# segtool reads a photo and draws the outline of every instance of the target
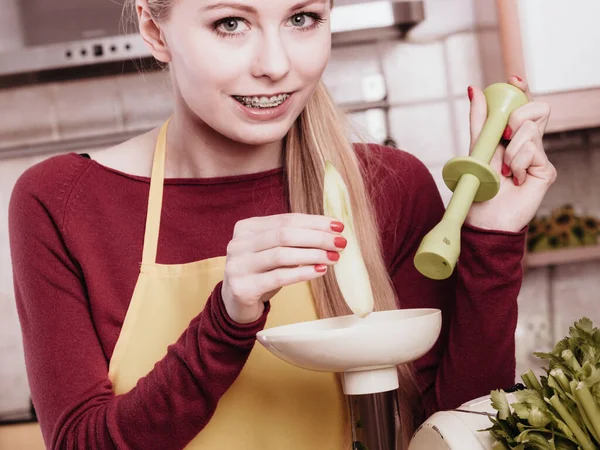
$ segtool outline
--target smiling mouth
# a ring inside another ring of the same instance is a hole
[[[262,109],[267,108],[271,108],[279,106],[285,102],[292,94],[281,94],[276,96],[266,97],[265,96],[259,97],[255,96],[251,97],[241,96],[233,96],[233,98],[245,106],[251,108]]]

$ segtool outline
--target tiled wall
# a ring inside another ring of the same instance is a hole
[[[520,339],[520,369],[538,364],[537,359],[526,356],[533,351],[537,351],[545,345],[547,350],[555,342],[568,334],[569,325],[584,316],[591,318],[598,327],[600,324],[600,260],[580,263],[561,265],[555,267],[531,269],[527,272],[520,298],[520,314],[521,318],[517,335]],[[555,208],[572,202],[578,214],[588,214],[600,218],[600,129],[589,134],[588,143],[581,147],[566,148],[549,152],[550,159],[557,168],[559,176],[557,181],[546,197],[539,213],[545,215]]]
[[[439,185],[443,198],[447,201],[450,194],[441,181],[441,167],[452,156],[466,153],[469,147],[467,86],[473,84],[481,87],[504,78],[493,0],[426,0],[426,22],[412,32],[406,41],[364,45],[336,49],[324,79],[337,101],[344,104],[372,100],[387,94],[387,106],[351,114],[358,128],[380,141],[391,136],[400,147],[415,154],[427,164]],[[172,104],[166,73],[154,73],[38,86],[0,91],[0,147],[23,145],[34,147],[36,143],[141,130],[154,126],[168,116]],[[595,313],[593,293],[598,292],[597,263],[558,267],[550,277],[550,269],[538,269],[528,272],[520,299],[520,317],[518,333],[519,371],[538,363],[527,358],[531,351],[544,349],[555,337],[564,334],[566,326],[581,315]],[[20,158],[3,159],[0,153],[0,314],[4,322],[0,328],[0,380],[12,374],[12,384],[0,381],[0,399],[4,402],[22,403],[23,392],[22,367],[20,342],[17,334],[7,245],[6,212],[9,195],[16,178],[26,167],[49,155]],[[561,177],[546,201],[549,208],[573,198],[588,198],[592,209],[600,197],[583,191],[591,185],[585,181],[600,171],[600,158],[592,151],[585,151],[580,158],[568,153],[554,153]],[[0,25],[0,48],[10,46],[10,34]],[[0,0],[0,7],[12,4],[13,0]],[[12,353],[11,365],[3,364]]]

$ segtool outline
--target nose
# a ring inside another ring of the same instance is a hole
[[[278,33],[276,32],[269,33],[265,32],[264,37],[258,43],[256,50],[256,55],[253,62],[251,71],[253,76],[257,78],[267,77],[275,81],[282,79],[290,72],[290,62],[288,52]]]

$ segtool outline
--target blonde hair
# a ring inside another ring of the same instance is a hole
[[[306,106],[286,136],[284,148],[284,163],[291,211],[309,214],[323,214],[324,161],[330,160],[341,174],[347,184],[354,214],[354,224],[359,244],[371,281],[375,302],[375,309],[379,311],[397,309],[397,296],[384,262],[374,208],[369,198],[358,158],[353,145],[349,140],[344,116],[335,105],[324,84],[320,82]],[[420,416],[419,394],[412,364],[398,366],[400,386],[398,395],[402,449],[406,449],[415,427],[415,416]],[[319,317],[323,318],[351,314],[338,286],[333,271],[329,271],[323,278],[310,281]],[[150,13],[156,21],[167,20],[174,0],[147,0]],[[125,7],[135,10],[135,0],[125,0]]]

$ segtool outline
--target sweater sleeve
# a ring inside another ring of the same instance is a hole
[[[23,340],[27,372],[31,393],[47,448],[52,449],[98,449],[183,448],[210,420],[220,398],[232,384],[241,371],[255,342],[256,333],[264,327],[268,310],[256,323],[239,326],[228,317],[220,295],[220,284],[215,287],[203,311],[195,318],[177,341],[169,347],[167,355],[127,394],[114,396],[108,376],[108,362],[97,336],[86,293],[86,285],[81,269],[66,247],[61,225],[69,191],[54,190],[51,197],[46,191],[59,183],[41,181],[35,170],[30,169],[21,176],[12,193],[9,209],[9,229],[15,293]]]
[[[425,418],[439,410],[453,409],[467,401],[490,393],[491,389],[508,388],[515,383],[515,333],[517,321],[517,298],[522,282],[522,260],[525,242],[525,232],[515,233],[481,230],[465,224],[462,229],[460,257],[453,275],[447,280],[437,281],[426,278],[415,269],[413,258],[424,236],[442,219],[445,209],[436,185],[428,169],[413,156],[404,156],[402,190],[393,201],[394,209],[402,214],[395,219],[391,260],[391,276],[402,308],[439,308],[442,312],[442,330],[439,340],[431,351],[415,363],[418,382],[423,398]]]

